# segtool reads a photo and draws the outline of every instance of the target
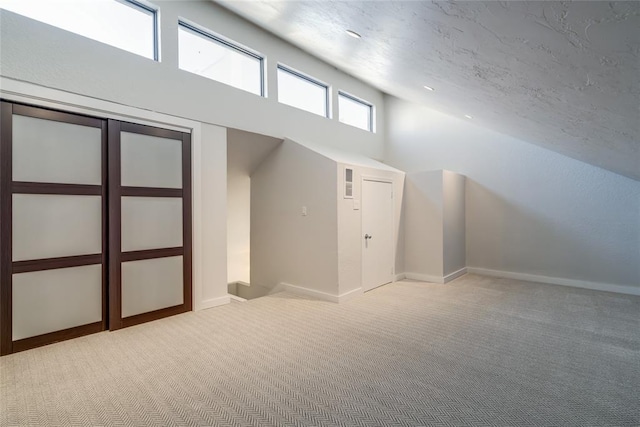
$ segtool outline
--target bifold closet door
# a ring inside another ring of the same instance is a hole
[[[105,120],[2,102],[0,124],[0,349],[2,355],[104,330],[107,325],[107,243],[106,194],[107,124]]]
[[[191,170],[190,135],[175,131],[109,120],[109,273],[110,329],[117,329],[191,310]]]

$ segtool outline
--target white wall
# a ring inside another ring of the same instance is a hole
[[[228,210],[227,219],[227,283],[239,282],[250,283],[250,193],[251,181],[248,174],[244,175],[239,173],[229,172],[227,179],[227,206]]]
[[[299,288],[289,289],[333,301],[343,301],[362,292],[362,235],[361,184],[363,176],[392,180],[394,187],[395,205],[394,220],[395,253],[402,252],[400,223],[404,180],[404,173],[369,159],[315,145],[286,140],[260,164],[251,177],[251,284],[273,289],[282,282]],[[344,170],[347,166],[353,170],[353,199],[344,198]],[[396,261],[396,271],[402,271],[403,264],[400,256]],[[300,214],[303,206],[307,207],[307,217]],[[339,161],[349,159],[347,164]]]
[[[457,272],[466,267],[466,229],[465,206],[465,177],[452,171],[444,170],[442,175],[443,179],[443,252],[443,275],[447,276]]]
[[[196,146],[192,154],[192,161],[194,165],[194,184],[193,188],[194,210],[194,227],[193,231],[195,279],[197,280],[201,289],[201,294],[194,292],[196,299],[194,309],[206,308],[228,302],[226,279],[227,262],[226,243],[226,218],[227,214],[226,197],[226,163],[227,133],[225,128],[202,123],[200,147]]]
[[[227,136],[227,279],[228,283],[240,281],[250,283],[250,220],[251,174],[266,157],[282,140],[235,129],[228,129]]]
[[[636,292],[640,286],[640,183],[630,179],[538,147],[517,139],[480,128],[468,120],[452,117],[391,97],[386,98],[387,142],[385,160],[390,164],[408,172],[433,169],[448,169],[466,176],[467,265],[473,267],[612,285],[609,289]]]
[[[404,272],[411,278],[443,283],[448,280],[447,276],[457,272],[466,267],[465,236],[465,177],[447,170],[435,170],[407,173],[404,205],[405,255]]]
[[[161,26],[161,62],[157,62],[6,11],[0,11],[0,74],[6,77],[149,110],[272,136],[311,140],[364,154],[376,158],[382,157],[384,128],[382,117],[384,110],[383,97],[380,92],[251,24],[210,1],[151,1],[160,8]],[[178,17],[192,21],[258,51],[267,57],[267,80],[268,98],[263,98],[178,69],[178,42],[177,27]],[[334,118],[327,119],[277,102],[276,66],[279,61],[311,75],[332,85]],[[337,119],[337,92],[338,88],[373,102],[378,110],[377,133],[368,132],[339,123]]]
[[[404,216],[404,229],[405,233],[404,246],[405,259],[403,272],[426,276],[432,276],[434,280],[444,276],[443,269],[443,241],[444,237],[443,226],[444,203],[443,198],[443,176],[442,171],[421,171],[407,174],[406,181],[403,212]]]
[[[285,139],[260,165],[251,177],[251,283],[273,289],[282,282],[332,296],[338,295],[338,260],[336,188],[336,166],[335,162],[296,143]],[[302,215],[303,206],[307,211],[307,216]]]
[[[312,143],[307,140],[297,140],[296,143],[322,156],[335,164],[337,208],[338,222],[338,248],[339,294],[333,295],[340,298],[335,300],[343,301],[355,295],[361,290],[362,276],[362,210],[354,207],[362,204],[361,197],[361,185],[363,176],[374,177],[391,180],[393,184],[395,204],[394,221],[394,233],[395,273],[402,273],[404,269],[404,239],[402,209],[402,205],[404,186],[404,172],[362,155],[349,152],[334,147]],[[353,199],[344,199],[344,171],[346,167],[353,169]]]

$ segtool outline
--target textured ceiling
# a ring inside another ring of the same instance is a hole
[[[275,34],[387,93],[456,116],[472,115],[474,123],[518,138],[640,181],[640,2],[509,2],[345,1],[237,1],[219,0],[220,4]],[[355,39],[345,33],[346,28],[358,32],[363,38]],[[424,84],[436,88],[433,92],[423,89]]]

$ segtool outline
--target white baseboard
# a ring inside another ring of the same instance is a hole
[[[467,272],[469,273],[487,276],[504,278],[527,281],[550,284],[574,287],[633,295],[640,295],[640,287],[602,283],[563,278],[538,275],[505,271],[473,267],[467,267]]]
[[[206,300],[200,302],[197,307],[195,311],[211,308],[222,305],[228,304],[232,301],[229,295],[224,296],[220,297]]]
[[[246,299],[232,294],[228,294],[230,299],[230,301],[245,302],[248,300]]]
[[[339,303],[339,296],[316,290],[295,285],[289,284],[290,283],[281,282],[276,289],[277,290],[285,291],[300,295],[314,298],[320,300],[334,302]]]
[[[467,273],[467,269],[468,268],[464,267],[454,272],[447,275],[443,278],[445,284]]]
[[[449,274],[445,276],[428,275],[419,273],[412,273],[410,272],[404,273],[404,277],[408,279],[421,281],[433,283],[444,284],[449,282],[467,273],[467,268],[465,267],[461,269]]]
[[[340,295],[336,295],[312,289],[283,282],[281,282],[274,291],[285,291],[300,295],[314,298],[320,300],[338,303],[343,303],[360,295],[363,294],[362,288],[358,288],[347,292]]]
[[[405,278],[408,279],[422,281],[426,282],[443,284],[444,283],[444,277],[441,276],[429,275],[418,273],[407,272],[406,274],[405,272]]]
[[[405,273],[399,273],[394,276],[394,282],[400,281],[407,278]]]
[[[338,301],[339,303],[343,303],[361,295],[364,293],[361,287],[355,289],[342,294],[338,296]]]
[[[228,284],[235,284],[244,286],[249,287],[251,286],[250,283],[242,281],[235,281]]]

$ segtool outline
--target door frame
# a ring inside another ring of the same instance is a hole
[[[392,279],[390,283],[394,281],[395,277],[395,270],[396,247],[395,242],[397,242],[397,235],[395,226],[396,222],[396,215],[395,202],[396,198],[395,185],[395,179],[388,177],[384,177],[373,175],[361,175],[360,184],[360,201],[362,206],[364,206],[363,195],[364,181],[371,181],[391,184],[392,188],[392,225],[391,223],[392,231],[392,238],[394,243],[392,249],[392,257],[391,261],[392,271],[391,275]],[[360,244],[361,256],[361,289],[365,292],[375,289],[377,286],[373,288],[365,290],[364,287],[364,272],[365,268],[364,257],[364,252],[362,240]],[[361,227],[360,239],[364,239],[364,211],[361,206]]]

